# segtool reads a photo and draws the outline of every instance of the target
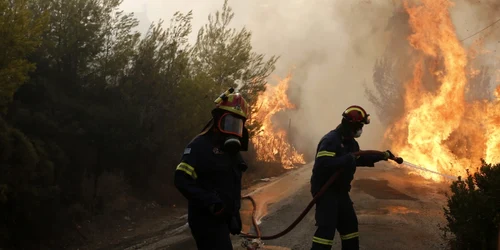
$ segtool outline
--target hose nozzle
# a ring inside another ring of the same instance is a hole
[[[404,161],[402,157],[394,157],[390,160],[392,160],[399,164],[402,164]]]

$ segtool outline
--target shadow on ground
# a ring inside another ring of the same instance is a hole
[[[389,180],[359,179],[354,181],[353,186],[370,195],[377,199],[394,200],[419,200],[415,198],[401,192],[389,186]]]

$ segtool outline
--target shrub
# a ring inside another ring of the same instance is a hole
[[[444,209],[447,225],[442,229],[444,233],[444,237],[448,239],[451,249],[463,250],[468,249],[497,249],[499,239],[500,211],[500,164],[492,165],[482,161],[482,165],[477,173],[471,174],[468,171],[465,179],[460,178],[451,184],[451,197],[448,194],[447,205]]]

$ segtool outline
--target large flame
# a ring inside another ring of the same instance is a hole
[[[449,9],[453,4],[448,0],[419,0],[420,4],[414,2],[405,1],[404,6],[409,16],[409,22],[413,32],[409,38],[410,45],[419,52],[420,59],[414,67],[413,79],[405,84],[405,113],[401,119],[386,130],[386,138],[390,139],[392,146],[405,160],[432,170],[453,176],[465,175],[466,168],[473,172],[479,166],[481,157],[491,163],[500,162],[500,86],[496,90],[496,100],[466,101],[466,93],[468,85],[467,71],[468,61],[467,52],[458,39],[450,15]],[[441,62],[436,69],[432,70],[432,79],[424,78],[425,61],[433,60]],[[438,181],[442,180],[440,176],[425,172],[419,172],[422,176]]]
[[[252,120],[261,124],[261,129],[252,138],[252,142],[255,148],[257,155],[257,160],[268,162],[275,162],[280,163],[287,169],[292,168],[296,164],[304,164],[305,162],[303,155],[298,153],[293,146],[289,143],[289,139],[287,134],[287,130],[281,127],[273,126],[273,119],[278,112],[289,109],[294,109],[295,105],[291,103],[286,93],[288,89],[291,78],[290,75],[285,78],[280,80],[276,86],[268,85],[266,91],[261,94],[258,98],[255,110],[252,114]]]

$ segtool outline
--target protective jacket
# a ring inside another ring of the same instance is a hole
[[[330,186],[329,191],[345,192],[349,192],[351,188],[351,181],[353,180],[356,170],[356,166],[373,167],[375,162],[382,160],[387,160],[381,155],[366,155],[355,157],[351,154],[360,150],[359,144],[354,138],[344,136],[343,127],[339,126],[322,137],[317,147],[316,153],[316,157],[313,168],[313,173],[311,179],[311,193],[315,195],[334,173],[342,168],[344,169],[335,182]]]
[[[202,245],[207,245],[206,241],[201,238],[206,236],[212,247],[217,247],[217,244],[230,244],[229,237],[229,233],[238,234],[241,230],[241,221],[239,212],[241,203],[241,183],[242,173],[248,168],[240,153],[232,155],[225,152],[218,148],[212,139],[210,133],[200,135],[191,141],[185,149],[180,163],[176,168],[174,184],[188,201],[188,222],[197,242]],[[215,216],[209,207],[215,203],[224,208],[222,214]],[[233,249],[226,245],[219,245],[219,249]],[[217,242],[216,238],[222,238],[225,243]],[[202,247],[198,246],[198,249],[209,249],[204,246]],[[209,237],[209,234],[215,234]]]
[[[330,250],[333,244],[333,240],[336,229],[339,233],[343,250],[355,250],[359,249],[359,238],[357,217],[349,193],[351,185],[357,166],[364,166],[373,167],[375,162],[386,159],[382,154],[376,155],[364,155],[356,157],[351,153],[359,151],[359,145],[355,139],[344,135],[349,134],[344,131],[345,127],[340,126],[326,134],[320,141],[317,147],[316,157],[311,178],[311,192],[314,196],[335,172],[342,168],[343,170],[336,180],[323,195],[316,202],[316,208],[315,217],[317,229],[312,240],[313,242],[311,250]]]

